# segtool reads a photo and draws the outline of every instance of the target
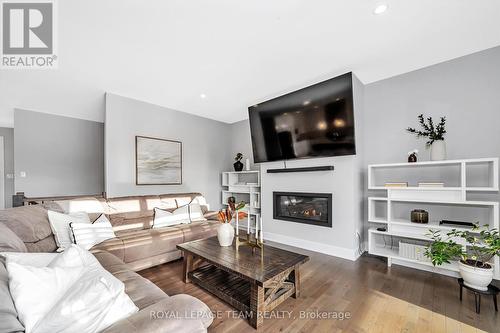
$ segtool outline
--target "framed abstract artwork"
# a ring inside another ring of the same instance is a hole
[[[142,136],[136,136],[136,185],[178,185],[182,184],[182,142]]]

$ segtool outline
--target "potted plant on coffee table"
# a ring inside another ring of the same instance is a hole
[[[500,255],[500,237],[497,229],[490,229],[488,225],[481,227],[476,223],[473,228],[465,231],[453,229],[443,237],[441,231],[431,230],[429,235],[433,242],[426,249],[425,254],[431,261],[434,266],[438,266],[458,259],[459,271],[461,276],[464,280],[464,284],[472,288],[486,291],[493,278],[493,267],[490,261],[496,255]],[[464,245],[457,242],[459,239],[464,240]]]
[[[218,228],[217,235],[220,246],[231,246],[235,235],[235,231],[230,221],[238,215],[238,219],[241,219],[247,217],[247,213],[240,211],[246,206],[245,202],[235,203],[234,197],[230,197],[228,201],[228,207],[224,210],[220,210],[218,213],[218,219],[221,224]]]

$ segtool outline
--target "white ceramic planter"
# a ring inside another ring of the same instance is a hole
[[[432,143],[430,155],[431,155],[431,161],[438,161],[445,160],[447,155],[446,150],[446,145],[444,140],[437,140]]]
[[[481,268],[475,267],[459,262],[459,271],[461,276],[464,280],[464,284],[472,288],[480,290],[487,290],[488,285],[490,284],[493,278],[493,268]]]
[[[218,226],[217,235],[220,246],[231,246],[233,242],[235,232],[233,226],[229,223],[224,223]]]

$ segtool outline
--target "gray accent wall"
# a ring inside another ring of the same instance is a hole
[[[113,94],[106,93],[105,135],[106,165],[106,190],[108,197],[114,197],[136,195],[195,192],[203,193],[212,209],[218,209],[221,204],[221,172],[231,170],[231,141],[237,139],[232,137],[228,124],[125,97]],[[136,185],[135,172],[135,139],[137,135],[173,140],[182,142],[183,174],[183,185]]]
[[[500,47],[484,51],[367,85],[365,91],[365,159],[368,164],[406,161],[408,151],[417,147],[420,151],[419,160],[429,160],[429,152],[425,147],[425,140],[416,138],[405,132],[405,128],[418,126],[417,118],[419,114],[436,117],[447,116],[447,127],[446,142],[449,159],[489,157],[500,157]]]
[[[93,195],[102,193],[104,189],[104,124],[96,122],[19,109],[15,109],[14,116],[15,182],[15,192],[24,192],[27,197],[82,195]],[[26,172],[26,177],[21,177],[21,172]]]
[[[245,165],[245,160],[248,158],[250,161],[250,166],[252,170],[258,170],[259,166],[254,164],[251,137],[249,121],[247,120],[244,120],[237,122],[230,125],[231,138],[230,143],[231,144],[230,149],[233,158],[240,151],[244,156],[242,161]]]
[[[4,187],[5,207],[7,208],[12,207],[12,196],[14,193],[14,178],[9,178],[8,175],[14,175],[14,129],[10,128],[0,127],[0,134],[4,139]]]
[[[445,137],[449,159],[500,157],[500,46],[491,49],[373,83],[365,86],[364,140],[365,164],[403,162],[407,161],[407,152],[415,148],[420,149],[419,161],[429,160],[430,152],[425,148],[425,139],[418,139],[404,130],[409,126],[418,127],[417,117],[420,113],[437,118],[442,115],[447,117],[447,133]],[[470,195],[468,199],[478,199],[499,200],[500,196],[496,194],[491,195],[477,194]]]

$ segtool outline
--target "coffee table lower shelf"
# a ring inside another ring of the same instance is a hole
[[[188,273],[190,280],[194,283],[228,303],[239,310],[248,313],[250,310],[250,295],[251,287],[250,282],[243,279],[231,273],[225,271],[213,265],[208,264]]]

